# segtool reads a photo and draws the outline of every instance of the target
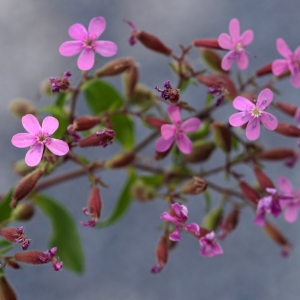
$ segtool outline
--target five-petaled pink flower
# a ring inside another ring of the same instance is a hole
[[[81,24],[77,23],[72,25],[69,29],[69,36],[75,40],[65,42],[60,46],[59,51],[61,55],[66,56],[71,56],[81,53],[78,59],[78,68],[82,70],[88,70],[92,68],[94,64],[94,51],[105,57],[109,57],[115,55],[117,51],[117,45],[110,41],[105,41],[95,40],[104,32],[106,25],[106,20],[102,17],[95,17],[90,21],[89,25],[88,30]]]
[[[38,120],[33,114],[28,114],[22,117],[22,124],[24,128],[29,132],[27,133],[19,133],[13,136],[11,141],[14,146],[21,148],[30,147],[25,157],[25,161],[27,165],[32,167],[38,165],[41,160],[45,146],[54,154],[59,156],[63,156],[69,151],[69,147],[67,143],[61,140],[55,139],[50,136],[58,129],[59,123],[57,119],[51,116],[46,117],[43,122],[41,127]]]
[[[294,53],[292,52],[286,43],[282,38],[278,38],[276,42],[278,52],[286,59],[282,59],[276,60],[272,63],[272,71],[275,76],[279,76],[280,75],[284,72],[289,69],[291,73],[291,81],[292,85],[296,88],[300,88],[300,46],[296,49]]]
[[[190,132],[196,131],[200,126],[201,122],[198,118],[191,118],[183,122],[181,121],[180,114],[180,108],[177,106],[169,105],[167,111],[168,109],[168,114],[173,124],[165,124],[161,126],[161,132],[162,136],[156,142],[155,147],[156,151],[160,152],[164,152],[168,150],[171,146],[175,139],[179,149],[182,153],[187,154],[191,153],[192,149],[192,143],[185,133]]]
[[[205,237],[201,237],[199,241],[201,248],[199,254],[206,257],[214,257],[214,256],[223,254],[223,251],[221,247],[217,242],[216,239],[215,234],[213,231],[203,236]]]
[[[249,100],[241,96],[236,97],[233,101],[233,105],[236,109],[241,111],[230,116],[229,123],[233,126],[240,126],[248,122],[249,122],[246,128],[246,135],[249,140],[255,140],[259,137],[260,133],[260,121],[269,130],[273,130],[277,128],[278,122],[277,118],[273,115],[264,110],[269,106],[273,99],[273,92],[267,88],[262,90],[257,99],[256,104],[253,103]]]
[[[248,66],[248,58],[243,47],[248,45],[253,41],[254,35],[252,30],[247,30],[240,36],[240,25],[238,19],[232,19],[229,24],[229,29],[230,35],[223,33],[218,37],[218,42],[221,48],[231,50],[223,57],[221,65],[222,69],[228,71],[232,66],[234,60],[237,60],[238,67],[242,70],[246,69]]]
[[[288,196],[286,200],[284,199],[280,201],[281,208],[285,208],[284,217],[286,221],[291,223],[296,221],[298,217],[298,212],[300,208],[300,190],[296,191],[293,187],[291,183],[286,177],[282,176],[278,178],[277,183],[279,188],[283,194],[284,196]]]
[[[188,210],[186,206],[184,205],[180,205],[179,203],[176,203],[172,204],[172,209],[174,213],[174,216],[173,216],[166,212],[162,213],[160,217],[162,220],[172,222],[176,224],[176,227],[173,233],[170,234],[169,239],[173,241],[179,242],[181,239],[180,232],[179,232],[181,228],[185,229],[187,231],[191,231],[198,235],[200,234],[200,230],[198,225],[196,223],[192,223],[187,225],[184,223],[187,221],[188,217]]]

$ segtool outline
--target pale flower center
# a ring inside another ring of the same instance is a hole
[[[253,117],[259,117],[261,115],[261,111],[256,107],[254,107],[251,112]]]
[[[37,142],[44,144],[45,144],[50,141],[50,136],[47,134],[42,132],[40,133],[36,136]]]
[[[238,42],[235,47],[238,52],[242,51],[243,49],[242,43],[240,42]]]
[[[88,48],[92,48],[93,46],[93,39],[87,38],[84,42],[84,46]]]

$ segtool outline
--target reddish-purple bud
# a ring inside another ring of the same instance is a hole
[[[73,122],[73,129],[76,131],[83,131],[88,130],[101,123],[101,119],[100,117],[92,116],[81,116],[83,117],[76,118]]]
[[[101,68],[97,70],[96,70],[95,74],[97,77],[112,76],[121,74],[127,70],[131,65],[132,67],[133,62],[132,58],[118,58],[120,59],[115,59],[111,61],[106,64]]]
[[[256,71],[256,73],[255,73],[257,77],[263,76],[268,74],[272,74],[272,63],[267,63],[269,64],[265,65]]]
[[[272,148],[274,149],[266,150],[261,152],[256,156],[260,159],[269,160],[281,160],[291,158],[298,154],[293,150],[295,149],[287,148]]]
[[[223,123],[218,121],[214,121],[210,126],[210,128],[213,133],[214,140],[216,145],[220,148],[226,153],[229,153],[231,150],[231,132],[228,127]]]
[[[283,112],[293,117],[294,117],[298,108],[297,106],[283,102],[278,101],[274,103],[275,106]]]
[[[146,116],[144,119],[145,122],[151,126],[155,128],[160,130],[162,125],[167,124],[168,124],[168,122],[162,119],[150,116]]]
[[[265,191],[267,187],[268,188],[275,188],[275,187],[272,181],[259,167],[255,166],[254,168],[254,172],[257,180],[259,184],[263,191]]]
[[[13,209],[12,217],[14,220],[19,221],[25,221],[30,220],[33,216],[35,211],[34,209],[34,205],[30,202],[26,202],[18,205],[14,211]]]
[[[10,204],[11,208],[15,208],[18,202],[27,196],[34,188],[36,184],[39,179],[44,173],[44,171],[40,169],[36,169],[21,179],[14,191],[12,196],[12,200]]]
[[[105,167],[108,168],[121,168],[129,166],[136,158],[136,155],[132,152],[124,152],[126,153],[121,153],[117,154],[112,158],[105,163]]]
[[[1,236],[5,239],[11,242],[18,243],[22,243],[22,249],[25,250],[29,247],[30,243],[30,242],[27,238],[27,237],[24,233],[24,228],[25,227],[21,226],[17,228],[8,227],[10,228],[0,228],[0,236]]]
[[[52,86],[52,93],[60,92],[61,91],[65,91],[69,89],[70,85],[69,76],[70,78],[71,74],[68,70],[67,72],[65,72],[63,76],[59,78],[50,78],[50,82]]]
[[[123,77],[123,82],[126,96],[129,97],[133,95],[135,91],[138,82],[139,76],[139,74],[137,66],[134,63],[124,72]]]
[[[2,274],[0,274],[0,299],[3,300],[17,300],[17,296],[13,288],[6,279],[6,277]]]
[[[152,273],[159,273],[164,267],[168,260],[168,251],[169,253],[168,245],[168,241],[166,235],[162,235],[159,240],[156,249],[156,253],[155,251],[157,263],[151,270]]]
[[[114,130],[110,129],[103,129],[85,138],[80,140],[78,143],[80,147],[103,146],[102,147],[104,148],[113,143],[115,135],[115,134]]]
[[[300,138],[300,129],[297,127],[291,124],[283,123],[279,123],[275,130],[275,132],[276,132],[285,136],[292,137]]]
[[[5,262],[5,264],[14,269],[19,269],[22,267],[15,261],[14,257],[10,256],[5,257],[4,255],[3,259]]]
[[[259,202],[260,197],[256,191],[250,186],[245,182],[244,181],[240,181],[239,184],[239,186],[241,190],[245,197],[253,203],[256,204]]]
[[[223,220],[221,224],[221,228],[223,232],[222,236],[219,238],[223,239],[232,231],[235,229],[239,221],[239,217],[240,211],[239,209],[235,204],[232,209],[229,213]]]
[[[211,38],[207,38],[205,39],[195,39],[193,43],[195,47],[202,47],[216,49],[220,50],[224,50],[225,49],[221,48],[218,42],[218,39]]]

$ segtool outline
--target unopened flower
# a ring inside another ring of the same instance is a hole
[[[151,273],[157,273],[161,272],[167,262],[168,258],[168,254],[169,250],[168,243],[166,235],[164,235],[160,237],[160,238],[156,248],[156,256],[157,264],[152,267],[151,269]]]
[[[58,93],[61,91],[65,91],[69,88],[70,84],[69,78],[71,75],[72,74],[68,71],[66,72],[65,72],[61,78],[50,78],[50,82],[52,87],[52,93]]]
[[[289,199],[284,199],[280,201],[280,203],[281,207],[285,209],[284,216],[284,217],[286,221],[291,223],[296,221],[298,217],[298,212],[300,208],[300,190],[295,190],[290,182],[286,177],[282,176],[278,178],[277,183],[280,190],[283,194],[285,196],[289,197]]]
[[[273,99],[273,92],[267,88],[261,91],[255,104],[249,100],[241,96],[236,97],[233,102],[234,108],[241,111],[230,116],[229,123],[233,126],[240,126],[248,122],[246,130],[246,135],[249,140],[255,140],[259,137],[260,133],[260,121],[269,130],[273,130],[277,128],[278,122],[277,118],[272,114],[264,111],[269,106]]]
[[[192,152],[192,143],[185,133],[190,132],[196,131],[200,126],[201,122],[198,118],[191,118],[183,122],[181,121],[180,114],[180,108],[176,106],[170,105],[168,107],[168,114],[173,124],[165,124],[161,126],[161,132],[162,136],[156,142],[155,147],[156,151],[160,152],[164,152],[168,150],[171,146],[175,140],[180,151],[185,154],[188,154]]]
[[[223,33],[219,36],[218,41],[219,45],[224,49],[231,50],[223,57],[221,66],[223,70],[227,71],[231,68],[234,61],[236,60],[238,66],[242,71],[248,67],[248,58],[245,51],[244,47],[252,43],[254,35],[252,30],[247,30],[240,36],[240,25],[238,19],[232,19],[229,24],[229,29],[230,35]]]
[[[116,135],[114,131],[114,130],[105,128],[101,130],[86,137],[87,138],[80,139],[79,143],[78,143],[80,147],[100,146],[101,146],[104,148],[112,144]]]
[[[44,256],[39,256],[39,259],[45,263],[52,262],[53,269],[56,271],[57,271],[61,270],[63,266],[63,262],[59,261],[58,260],[56,257],[57,247],[54,247],[44,252]]]
[[[216,238],[214,231],[208,233],[204,236],[200,238],[199,242],[201,247],[199,254],[206,257],[214,257],[214,256],[223,254],[223,251],[220,245],[217,243]]]
[[[275,76],[279,76],[287,70],[289,70],[291,74],[291,81],[292,85],[296,88],[300,88],[300,65],[299,67],[300,59],[300,46],[296,49],[294,53],[292,52],[286,43],[282,38],[278,38],[276,42],[277,49],[280,54],[285,58],[283,59],[275,60],[272,64],[272,71]]]
[[[173,104],[176,104],[179,100],[180,98],[179,89],[174,89],[171,85],[169,80],[166,80],[164,83],[164,88],[163,90],[161,89],[156,86],[155,89],[161,93],[161,98],[162,98],[167,101]]]
[[[130,36],[128,41],[131,46],[133,46],[137,41],[136,34],[137,36],[137,29],[135,25],[135,23],[134,25],[131,21],[127,20],[124,19],[123,21],[129,25],[132,29],[132,32]]]
[[[27,133],[19,133],[13,136],[11,141],[14,146],[21,148],[30,147],[25,157],[25,161],[27,165],[33,167],[39,164],[40,160],[41,161],[45,146],[54,154],[59,156],[63,156],[69,151],[69,147],[67,143],[61,140],[55,139],[50,136],[58,129],[59,123],[57,119],[51,116],[46,117],[43,122],[41,127],[38,120],[33,114],[26,114],[22,119],[22,124],[24,128],[29,132]]]
[[[179,242],[181,239],[180,232],[179,232],[181,228],[185,229],[187,231],[191,231],[195,233],[197,235],[199,235],[200,231],[199,232],[199,227],[196,223],[192,223],[187,225],[184,223],[187,221],[188,217],[188,210],[186,206],[184,205],[180,205],[179,203],[175,203],[173,204],[172,205],[172,209],[174,213],[174,216],[169,214],[170,213],[166,212],[162,213],[160,217],[162,220],[172,222],[176,224],[176,227],[173,233],[170,234],[169,239],[173,241]]]
[[[115,55],[117,51],[117,45],[110,41],[97,40],[104,30],[106,26],[106,22],[104,18],[99,16],[92,19],[89,24],[88,30],[81,24],[77,23],[72,25],[69,29],[69,36],[75,40],[65,42],[60,46],[59,51],[61,55],[66,56],[72,56],[77,54],[81,52],[77,62],[79,69],[84,70],[88,70],[92,68],[94,64],[94,51],[105,57],[109,57]]]
[[[27,237],[24,232],[24,226],[21,226],[17,228],[0,228],[0,236],[1,236],[5,239],[11,242],[20,243],[22,243],[22,249],[26,251],[30,244],[30,240]]]

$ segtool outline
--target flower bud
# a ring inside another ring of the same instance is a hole
[[[70,86],[70,82],[69,78],[71,75],[72,74],[68,71],[67,71],[59,78],[50,78],[49,80],[51,84],[52,88],[52,93],[58,93],[62,91],[66,91],[68,90]]]
[[[95,71],[95,76],[98,77],[112,76],[121,74],[129,68],[133,63],[133,59],[131,58],[119,58],[111,61],[106,64],[101,68]]]
[[[197,76],[198,81],[208,87],[213,87],[218,85],[219,83],[219,79],[215,76],[209,76],[200,74],[200,75]]]
[[[105,165],[106,168],[120,168],[128,166],[135,160],[136,156],[134,153],[130,152],[126,152],[124,153],[120,153],[116,155],[111,159],[106,162]]]
[[[132,64],[123,74],[123,85],[124,83],[125,94],[127,97],[132,96],[135,90],[136,86],[138,82],[139,75],[137,66],[134,64]]]
[[[111,129],[104,129],[100,131],[92,134],[89,136],[83,139],[79,140],[78,144],[81,147],[101,146],[104,148],[109,145],[112,144],[115,136],[115,132]]]
[[[4,262],[5,260],[6,265],[7,265],[14,269],[20,269],[21,267],[15,260],[13,257],[9,256],[10,257],[3,257]],[[1,300],[1,296],[0,298]]]
[[[39,93],[42,95],[48,96],[52,96],[53,95],[52,92],[52,85],[49,80],[49,78],[46,78],[42,80],[39,87]]]
[[[269,64],[265,65],[256,71],[256,73],[255,73],[257,77],[263,76],[268,74],[272,74],[272,63],[267,63]]]
[[[33,216],[35,211],[34,209],[34,205],[30,202],[26,202],[24,203],[20,203],[12,213],[12,218],[17,221],[26,221],[30,220]]]
[[[0,274],[0,299],[3,300],[17,300],[17,296],[13,288],[6,279],[6,277],[2,274]]]
[[[192,180],[191,180],[186,183],[181,187],[180,191],[182,194],[195,195],[199,194],[206,190],[207,186],[207,184],[205,180],[200,177],[196,176],[194,176]]]
[[[9,107],[10,111],[16,116],[20,118],[21,118],[27,114],[31,114],[35,115],[37,114],[37,110],[36,109],[31,102],[25,99],[15,99],[11,101]]]
[[[219,226],[220,225],[223,214],[223,207],[221,206],[217,206],[208,212],[208,213],[205,217],[202,223],[203,227],[210,231],[212,231],[216,230]]]
[[[208,66],[214,70],[220,72],[224,72],[224,71],[221,67],[221,62],[222,60],[220,56],[214,51],[210,49],[202,48],[200,50],[203,59]]]
[[[131,189],[131,194],[133,198],[141,202],[145,202],[150,201],[155,198],[155,191],[153,187],[144,183],[142,180],[138,180],[132,184]]]
[[[210,38],[206,38],[208,39],[195,39],[193,43],[195,47],[202,47],[216,49],[220,50],[224,50],[225,49],[221,48],[218,42],[218,39]]]
[[[29,247],[30,243],[30,242],[24,232],[24,228],[25,227],[21,226],[17,228],[10,227],[6,228],[0,228],[0,236],[1,236],[5,239],[11,242],[18,243],[22,243],[22,249],[25,250]]]
[[[235,229],[238,223],[239,219],[240,210],[239,209],[235,204],[232,209],[227,216],[223,219],[221,224],[221,228],[223,232],[221,239],[224,239],[229,233]]]
[[[27,196],[34,188],[36,184],[39,179],[44,173],[44,171],[40,169],[36,169],[21,179],[20,181],[14,190],[13,194],[12,195],[12,200],[10,204],[11,208],[15,208],[18,202]]]
[[[73,130],[78,131],[83,131],[88,130],[101,123],[101,118],[96,116],[81,116],[83,117],[76,118],[73,122]]]
[[[291,124],[283,123],[278,123],[278,125],[276,129],[274,131],[285,136],[291,137],[295,137],[299,138],[300,136],[300,129],[297,127]]]
[[[153,156],[156,161],[159,161],[165,158],[170,152],[172,148],[171,146],[169,149],[164,152],[160,152],[156,151],[155,152],[154,156]]]
[[[172,52],[173,51],[169,48],[160,40],[155,36],[146,32],[142,31],[138,31],[136,35],[136,38],[146,47],[151,50],[158,52],[167,56],[170,56]]]
[[[149,125],[155,128],[160,129],[162,125],[167,124],[168,124],[168,122],[162,119],[150,116],[146,116],[144,119],[145,122]]]
[[[290,148],[274,148],[272,149],[266,150],[259,153],[258,152],[257,158],[267,160],[281,160],[293,157],[297,154],[294,149]]]
[[[218,121],[214,121],[211,125],[210,128],[213,133],[215,144],[220,148],[226,153],[229,153],[231,150],[231,133],[228,127],[224,124]]]
[[[169,250],[168,247],[168,243],[166,235],[162,235],[164,236],[161,236],[158,242],[156,249],[156,255],[157,265],[154,266],[151,270],[152,273],[157,273],[161,271],[164,267],[168,260],[168,254]]]
[[[298,107],[294,105],[283,102],[278,101],[274,103],[275,106],[283,112],[293,117],[295,116],[296,112]]]
[[[259,184],[263,191],[267,190],[265,189],[268,188],[276,188],[271,180],[259,167],[255,166],[254,168],[254,172],[257,180]]]
[[[201,140],[196,142],[193,145],[193,149],[191,153],[187,155],[184,155],[184,160],[185,162],[194,163],[201,162],[207,160],[212,153],[215,149],[215,143],[211,141]]]
[[[33,168],[28,166],[25,162],[24,158],[13,163],[12,166],[13,170],[19,175],[23,177],[24,176],[25,176],[31,172],[32,172]]]
[[[141,84],[137,84],[133,92],[130,96],[129,98],[129,102],[134,105],[135,105],[144,109],[148,109],[149,108],[153,105],[155,97],[151,90],[145,86]]]
[[[250,186],[245,182],[244,181],[240,181],[239,184],[239,186],[242,192],[247,199],[253,203],[256,204],[258,203],[260,198],[257,192]]]

